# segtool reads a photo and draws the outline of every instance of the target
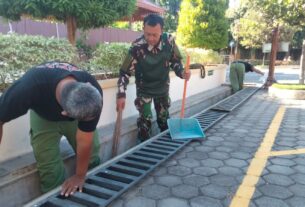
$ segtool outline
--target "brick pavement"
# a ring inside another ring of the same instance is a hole
[[[236,193],[246,175],[249,174],[248,169],[270,125],[281,106],[285,106],[285,113],[271,150],[276,151],[278,155],[266,157],[266,165],[263,165],[262,171],[256,184],[248,206],[253,207],[298,207],[305,206],[305,109],[305,101],[295,101],[285,102],[269,97],[266,91],[261,90],[242,105],[206,132],[207,140],[192,142],[174,156],[151,173],[137,185],[132,188],[111,204],[112,207],[229,207]],[[249,192],[243,191],[244,196]],[[243,207],[242,203],[238,206]]]

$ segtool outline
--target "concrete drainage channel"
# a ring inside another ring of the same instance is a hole
[[[115,158],[98,167],[88,175],[82,193],[77,192],[66,198],[60,195],[58,190],[50,195],[48,194],[41,197],[26,205],[26,206],[45,207],[81,207],[85,206],[94,207],[104,207],[110,204],[115,199],[119,197],[123,193],[136,184],[150,172],[190,142],[190,140],[172,140],[168,131],[168,130],[135,147]],[[208,109],[192,117],[197,118],[203,130],[205,131],[245,101],[259,89],[255,87],[249,87],[225,99]]]

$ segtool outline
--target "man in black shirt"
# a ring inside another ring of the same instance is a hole
[[[263,75],[265,74],[261,71],[255,68],[254,66],[247,62],[241,61],[233,61],[230,66],[230,72],[229,76],[233,92],[234,93],[242,89],[243,88],[243,84],[245,72],[255,72],[259,74]]]
[[[25,75],[15,82],[0,98],[0,143],[1,143],[3,124],[25,114],[30,108],[31,143],[37,163],[37,167],[41,182],[42,191],[46,192],[63,183],[61,194],[67,196],[74,193],[77,190],[82,191],[85,176],[88,168],[98,165],[100,161],[98,154],[99,148],[98,136],[96,130],[103,104],[102,95],[102,90],[97,81],[88,73],[80,70],[72,64],[59,62],[49,62],[30,69]],[[75,175],[66,180],[63,162],[60,156],[59,144],[62,136],[65,136],[76,153],[76,170]]]

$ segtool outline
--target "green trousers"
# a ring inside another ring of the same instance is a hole
[[[231,85],[232,87],[233,93],[234,93],[242,89],[243,88],[243,84],[245,72],[245,65],[242,63],[232,63],[230,66],[230,72],[229,76]]]
[[[141,97],[137,97],[134,102],[136,107],[139,112],[139,118],[137,119],[138,133],[138,139],[143,142],[144,141],[150,138],[151,134],[151,130],[152,124],[151,122],[152,118],[152,112],[151,107],[152,101],[154,101],[154,105],[157,117],[157,123],[159,128],[161,132],[167,129],[168,129],[167,122],[168,117],[169,119],[169,112],[168,110],[171,104],[171,100],[169,96],[163,96],[165,97],[151,98]]]
[[[47,120],[39,116],[38,114],[31,110],[30,113],[30,121],[31,129],[30,133],[31,137],[31,143],[36,161],[37,161],[37,167],[40,179],[40,183],[42,192],[47,192],[58,186],[63,183],[66,177],[65,170],[62,158],[60,152],[60,141],[62,136],[65,136],[75,152],[76,152],[76,133],[78,126],[78,121],[60,121],[56,122]],[[90,159],[89,168],[95,167],[100,163],[100,159],[98,155],[99,151],[99,143],[97,131],[94,131],[94,137],[91,157]]]

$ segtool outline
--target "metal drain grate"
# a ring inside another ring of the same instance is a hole
[[[158,135],[128,151],[114,159],[109,161],[92,172],[87,176],[82,194],[78,192],[67,198],[60,195],[58,190],[56,193],[49,196],[44,196],[35,200],[27,205],[25,206],[58,207],[81,207],[85,206],[94,207],[105,207],[127,190],[138,182],[150,172],[174,154],[191,141],[189,140],[172,140],[168,131],[166,131]],[[229,113],[223,110],[215,110],[216,106],[231,108],[232,111],[235,108],[257,91],[257,88],[247,88],[237,93],[208,110],[195,115],[194,118],[197,118],[203,130],[205,131]],[[234,106],[231,102],[234,102]]]
[[[166,132],[160,136],[155,137],[132,150],[127,154],[119,159],[115,159],[114,161],[90,174],[87,178],[82,193],[78,192],[66,198],[60,195],[59,192],[55,195],[35,204],[34,206],[50,207],[69,206],[88,206],[93,207],[102,206],[106,206],[129,188],[135,184],[155,168],[166,160],[189,142],[183,140],[173,141],[168,133]]]
[[[223,118],[223,117],[227,115],[227,112],[219,111],[208,110],[196,116],[197,119],[200,124],[202,129],[205,131],[212,126],[217,122]]]
[[[256,87],[248,87],[244,89],[229,97],[225,99],[212,108],[210,109],[213,110],[229,112],[232,111],[242,103],[255,93],[255,92],[260,89]]]

